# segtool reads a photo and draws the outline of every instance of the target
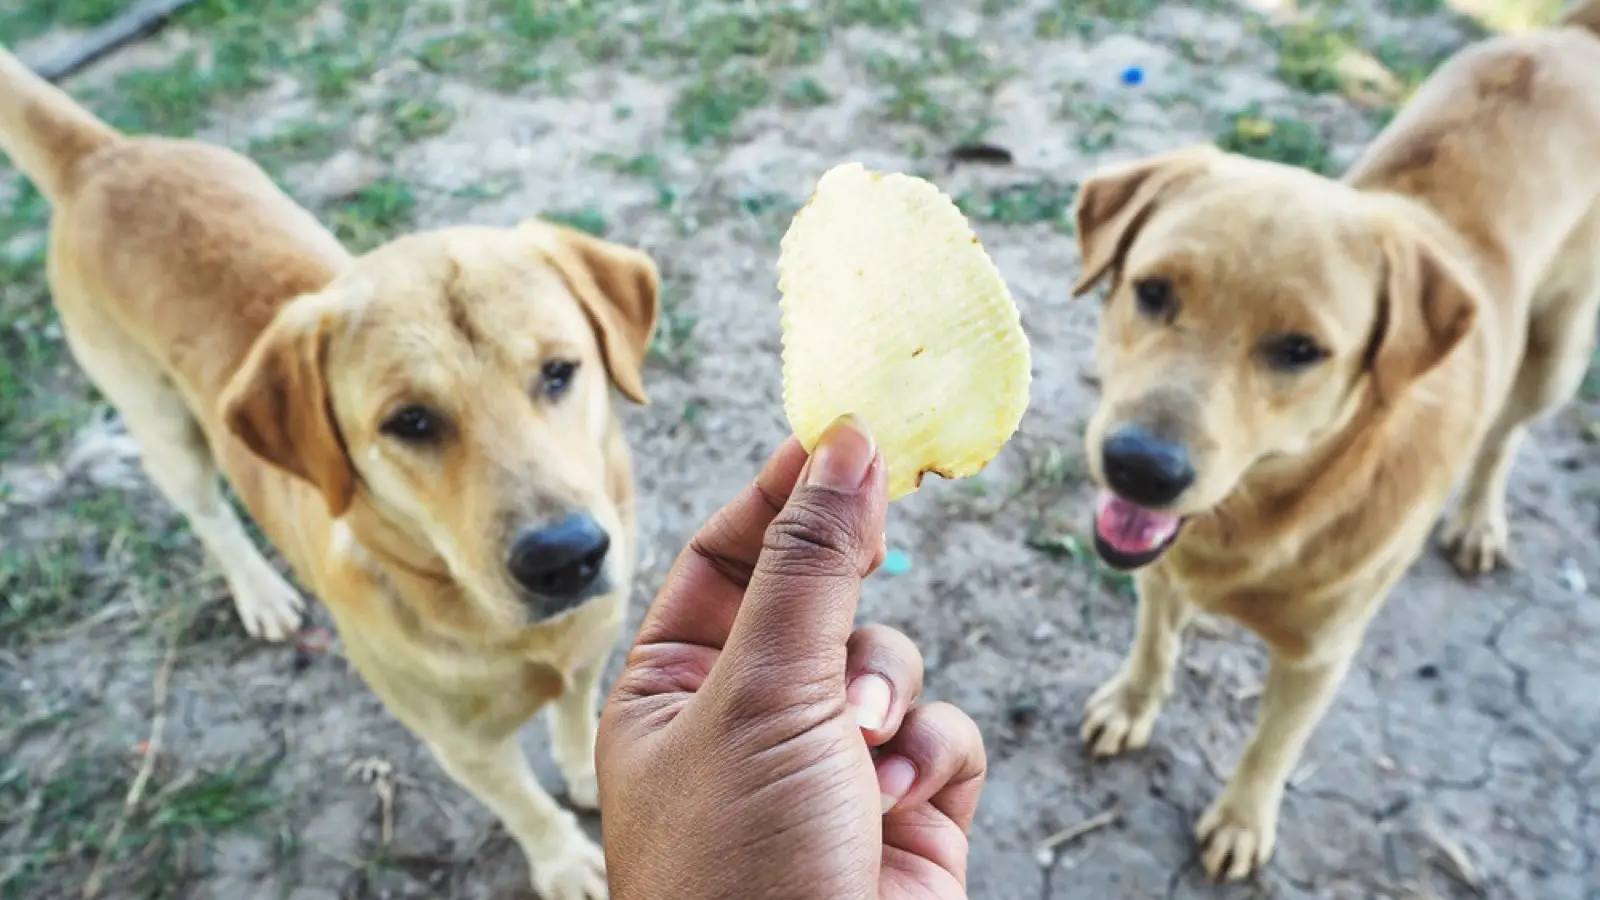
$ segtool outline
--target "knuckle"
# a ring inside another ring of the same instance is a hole
[[[859,543],[849,519],[839,511],[821,504],[794,501],[773,521],[764,538],[762,560],[764,565],[777,567],[787,574],[802,575],[835,575],[859,570]]]

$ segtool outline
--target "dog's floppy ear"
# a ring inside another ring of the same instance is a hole
[[[347,510],[354,494],[355,473],[334,418],[325,367],[334,313],[311,298],[300,298],[284,308],[253,345],[245,361],[223,390],[219,403],[226,427],[254,453],[273,465],[312,484],[323,495],[329,514],[337,518]]]
[[[582,306],[595,330],[610,378],[623,394],[636,403],[647,405],[649,401],[643,383],[643,366],[653,338],[659,314],[659,273],[652,259],[643,251],[593,237],[581,231],[534,219],[519,226],[530,235],[547,260],[556,267]]]
[[[1381,404],[1392,402],[1405,388],[1441,363],[1471,330],[1477,320],[1479,300],[1476,282],[1440,249],[1419,237],[1390,232],[1382,238],[1385,272],[1379,286],[1377,317],[1367,356],[1373,387]]]
[[[1163,193],[1181,180],[1201,172],[1221,152],[1211,145],[1197,145],[1102,169],[1084,181],[1075,202],[1075,216],[1082,270],[1072,292],[1075,297],[1086,293],[1120,261]]]

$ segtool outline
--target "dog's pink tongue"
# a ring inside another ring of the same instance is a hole
[[[1097,518],[1096,525],[1100,537],[1117,551],[1132,555],[1142,554],[1155,550],[1172,537],[1181,523],[1178,516],[1145,509],[1128,502],[1107,491],[1102,491],[1096,499]]]

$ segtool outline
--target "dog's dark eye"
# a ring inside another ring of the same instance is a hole
[[[1264,357],[1271,367],[1286,372],[1298,372],[1314,365],[1327,357],[1328,352],[1307,335],[1295,333],[1280,336],[1268,342],[1263,348]]]
[[[1153,318],[1168,318],[1176,311],[1176,303],[1170,280],[1160,277],[1139,279],[1133,286],[1137,305],[1142,313]]]
[[[424,407],[416,405],[408,405],[397,410],[380,426],[383,433],[406,443],[419,445],[432,443],[438,440],[443,430],[442,424],[438,416]]]
[[[552,360],[544,364],[541,371],[541,391],[547,396],[553,398],[558,397],[568,389],[573,379],[578,367],[576,363],[568,361]]]

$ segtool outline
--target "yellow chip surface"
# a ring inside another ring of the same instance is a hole
[[[1017,430],[1028,404],[1031,373],[1030,348],[1009,290],[957,206],[932,183],[906,174],[873,172],[854,162],[827,171],[783,238],[778,266],[783,344],[784,404],[791,428],[809,452],[836,417],[853,413],[870,429],[885,459],[890,500],[912,493],[929,471],[949,479],[971,476],[988,464]]]

